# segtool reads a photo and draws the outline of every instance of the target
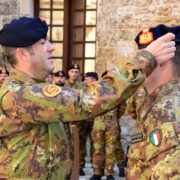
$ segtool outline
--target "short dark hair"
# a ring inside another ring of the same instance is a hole
[[[10,47],[2,46],[4,55],[5,61],[7,61],[12,67],[17,64],[16,52],[17,48],[15,47]]]
[[[180,77],[180,44],[176,45],[176,48],[175,55],[172,59],[171,61],[173,65],[173,75],[177,75],[175,76],[179,75],[177,76]]]
[[[98,76],[96,72],[87,72],[85,76],[86,77],[91,77],[97,80],[98,82]]]

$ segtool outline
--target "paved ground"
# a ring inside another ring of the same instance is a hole
[[[89,180],[89,179],[92,175],[93,173],[93,169],[91,167],[91,163],[86,163],[86,164],[84,169],[86,176],[80,176],[79,180]],[[118,177],[118,169],[116,165],[114,169],[114,174],[115,180],[125,180],[125,178],[122,178]],[[102,180],[106,180],[106,176],[104,176],[103,175]]]
[[[86,162],[84,170],[86,175],[84,176],[80,176],[79,180],[89,180],[89,178],[93,175],[93,171],[92,166],[90,162],[91,162],[90,159],[90,151],[89,153],[90,146],[90,142],[88,137],[86,144],[87,153]],[[118,175],[119,171],[118,173],[118,168],[115,164],[114,170],[114,174],[113,175],[115,179],[116,180],[125,180],[125,178],[120,178]],[[106,176],[104,176],[100,179],[102,180],[106,180]]]

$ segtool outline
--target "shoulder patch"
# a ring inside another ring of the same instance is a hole
[[[48,97],[53,97],[59,94],[62,90],[62,88],[56,85],[47,85],[43,87],[43,93]]]
[[[162,137],[162,133],[160,129],[158,129],[153,131],[152,131],[149,136],[150,138],[151,143],[156,146],[159,146],[161,143]]]

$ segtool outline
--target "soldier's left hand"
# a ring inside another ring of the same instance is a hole
[[[151,44],[147,46],[145,50],[146,50],[152,54],[156,59],[158,64],[160,64],[169,60],[175,55],[175,49],[176,51],[175,42],[173,40],[175,39],[175,35],[172,33],[167,33],[151,43]]]

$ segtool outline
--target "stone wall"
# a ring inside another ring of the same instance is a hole
[[[125,65],[125,64],[129,58],[133,57],[136,51],[136,46],[134,40],[137,33],[143,28],[149,26],[155,26],[160,23],[165,24],[171,26],[175,26],[180,24],[180,0],[98,0],[97,13],[97,31],[96,56],[97,54],[96,63],[96,71],[99,75],[107,69],[111,69],[119,65]],[[10,21],[14,18],[18,18],[22,16],[26,16],[33,17],[33,0],[0,0],[0,28],[6,23]],[[122,129],[122,141],[125,149],[129,143],[130,137],[133,133],[133,127],[135,122],[128,115],[121,117],[120,121]],[[1,53],[0,58],[2,58]]]
[[[16,19],[20,17],[25,16],[33,17],[34,12],[33,11],[33,0],[1,0],[0,3],[0,30],[3,26],[3,25],[9,22],[13,19],[16,18]],[[2,66],[2,51],[0,48],[0,66]]]
[[[125,65],[125,64],[129,58],[132,58],[136,51],[136,45],[134,39],[138,32],[144,28],[144,27],[155,26],[159,24],[165,24],[171,26],[175,26],[180,25],[180,0],[122,0],[98,0],[97,15],[97,32],[96,55],[97,55],[96,62],[96,71],[99,75],[106,69],[110,70],[118,65]],[[122,130],[122,140],[124,147],[128,144],[130,140],[130,136],[133,132],[134,121],[128,116],[124,116],[120,119]]]

